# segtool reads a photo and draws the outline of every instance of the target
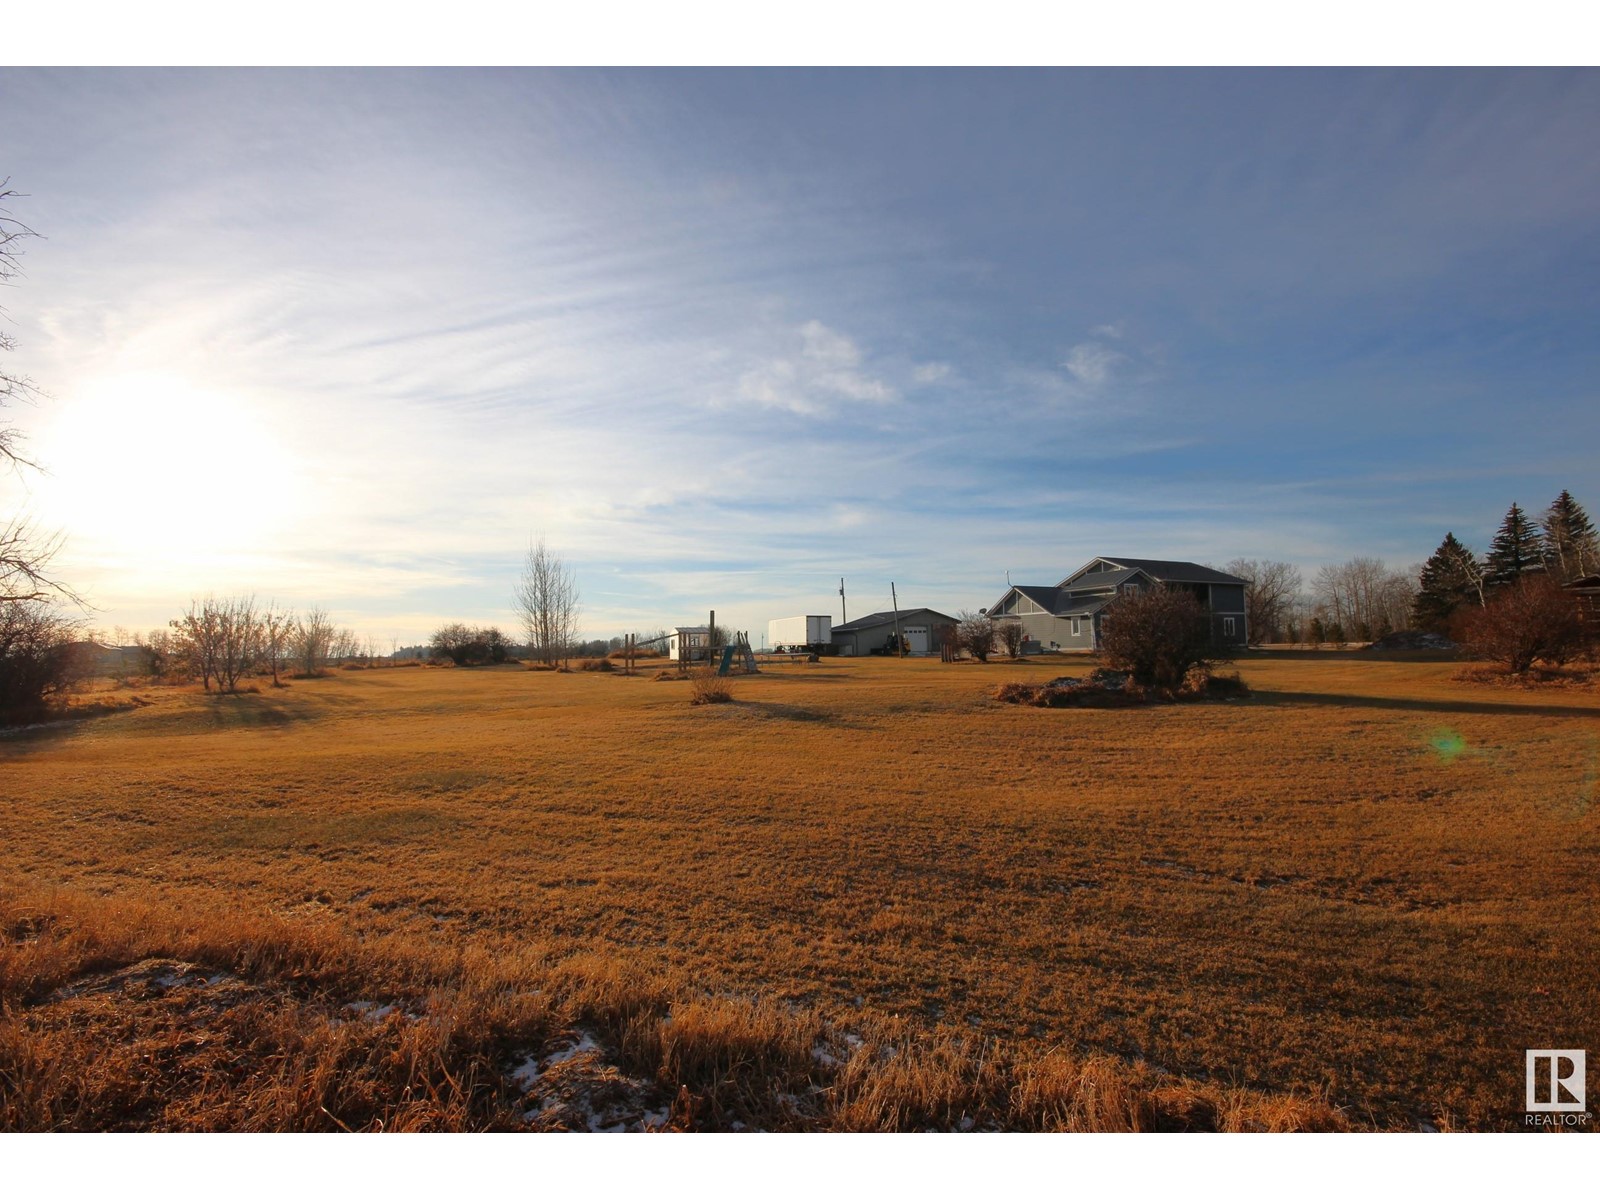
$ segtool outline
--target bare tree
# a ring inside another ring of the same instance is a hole
[[[295,617],[292,610],[278,608],[275,602],[269,602],[260,615],[263,653],[272,675],[272,686],[281,687],[279,671],[287,659],[295,626]]]
[[[230,692],[237,691],[238,681],[258,664],[262,655],[262,630],[253,597],[237,597],[213,603],[217,613],[218,649],[216,665],[219,688]]]
[[[1267,560],[1248,560],[1240,558],[1229,562],[1224,570],[1245,580],[1246,625],[1251,641],[1256,644],[1279,641],[1286,632],[1293,613],[1293,606],[1303,584],[1300,570],[1287,562]]]
[[[22,253],[19,243],[26,238],[38,236],[36,232],[12,216],[5,202],[21,194],[10,188],[8,178],[0,181],[0,286],[21,274],[19,259]],[[28,400],[37,394],[37,388],[29,379],[0,368],[0,407],[17,400]],[[34,465],[22,455],[19,448],[20,434],[14,429],[0,426],[0,461],[13,465]],[[11,351],[16,347],[13,337],[0,328],[0,351]],[[0,316],[4,316],[4,309],[0,307]]]
[[[994,622],[998,632],[998,639],[1008,656],[1014,660],[1020,658],[1022,646],[1026,640],[1026,633],[1019,619],[1007,619]]]
[[[551,552],[542,538],[529,547],[520,580],[513,596],[513,606],[522,623],[532,656],[548,665],[568,656],[577,632],[577,619],[580,612],[575,578],[558,556]]]
[[[329,655],[332,660],[342,663],[359,657],[361,653],[361,641],[353,631],[347,628],[339,628],[333,634],[330,647]]]
[[[313,607],[301,618],[296,621],[291,639],[295,659],[304,674],[310,676],[318,674],[329,658],[335,635],[335,631],[326,610],[320,607]]]
[[[994,648],[996,630],[994,621],[985,614],[963,610],[958,613],[957,636],[961,648],[981,662],[986,663]]]
[[[217,677],[217,667],[221,634],[215,605],[209,600],[205,601],[191,600],[188,608],[181,617],[170,622],[178,663],[189,676],[201,678],[206,691],[210,691],[212,679]]]
[[[0,603],[22,603],[60,597],[83,606],[80,596],[50,573],[50,565],[61,544],[61,534],[42,531],[25,513],[0,514]],[[9,179],[0,180],[0,287],[21,274],[19,242],[39,235],[12,216],[4,201],[21,194],[8,187]],[[0,423],[0,466],[16,471],[26,467],[37,469],[37,465],[25,456],[21,449],[21,433],[15,428]],[[0,368],[0,409],[13,402],[30,402],[39,392],[30,379]],[[0,352],[12,351],[16,345],[13,338],[0,323]],[[0,308],[0,320],[5,316],[4,308]]]
[[[1414,574],[1390,570],[1381,560],[1357,556],[1342,565],[1322,567],[1313,581],[1313,591],[1324,622],[1341,630],[1345,638],[1368,641],[1409,625],[1417,585]]]
[[[214,679],[220,690],[236,691],[239,680],[257,665],[263,655],[263,633],[253,597],[239,597],[222,600],[210,595],[203,600],[192,600],[182,617],[170,623],[180,660],[191,675],[199,677],[208,692]]]

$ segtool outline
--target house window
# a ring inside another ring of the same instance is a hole
[[[1235,636],[1235,618],[1231,617],[1224,617],[1222,623],[1224,636],[1231,637]]]
[[[1076,637],[1080,636],[1080,618],[1075,616],[1071,620],[1072,637]]]

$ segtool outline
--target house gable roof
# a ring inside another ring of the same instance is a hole
[[[1063,589],[1073,585],[1080,587],[1100,586],[1102,580],[1109,584],[1121,573],[1141,572],[1157,582],[1214,583],[1244,585],[1247,580],[1188,561],[1101,556],[1092,560],[1057,585]],[[1112,570],[1091,571],[1095,567],[1102,564],[1109,566]]]
[[[896,615],[893,609],[869,614],[845,623],[832,625],[833,633],[849,633],[876,626],[893,623]],[[926,608],[899,610],[899,620],[903,623],[920,614],[928,614],[932,617],[952,624],[956,624],[956,619],[945,614]]]
[[[1087,615],[1098,611],[1116,597],[1114,593],[1101,595],[1092,593],[1089,588],[1082,589],[1086,594],[1074,594],[1072,589],[1031,585],[1013,585],[994,608],[989,609],[990,615],[995,614],[1013,592],[1026,597],[1038,605],[1048,614],[1054,616]],[[1140,573],[1132,571],[1117,573],[1124,579]]]

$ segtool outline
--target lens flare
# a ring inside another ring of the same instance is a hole
[[[1430,735],[1429,745],[1442,762],[1452,762],[1467,750],[1466,740],[1458,733],[1447,728],[1438,730]]]

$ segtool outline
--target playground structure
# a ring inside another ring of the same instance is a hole
[[[743,674],[759,674],[759,668],[747,632],[735,631],[731,641],[723,641],[715,620],[715,610],[710,610],[707,627],[682,627],[656,638],[636,642],[630,634],[625,649],[625,672],[631,674],[634,670],[633,652],[643,646],[663,644],[668,648],[670,661],[675,661],[682,672],[695,663],[703,663],[714,668],[716,675],[725,676],[732,674],[736,664]]]

